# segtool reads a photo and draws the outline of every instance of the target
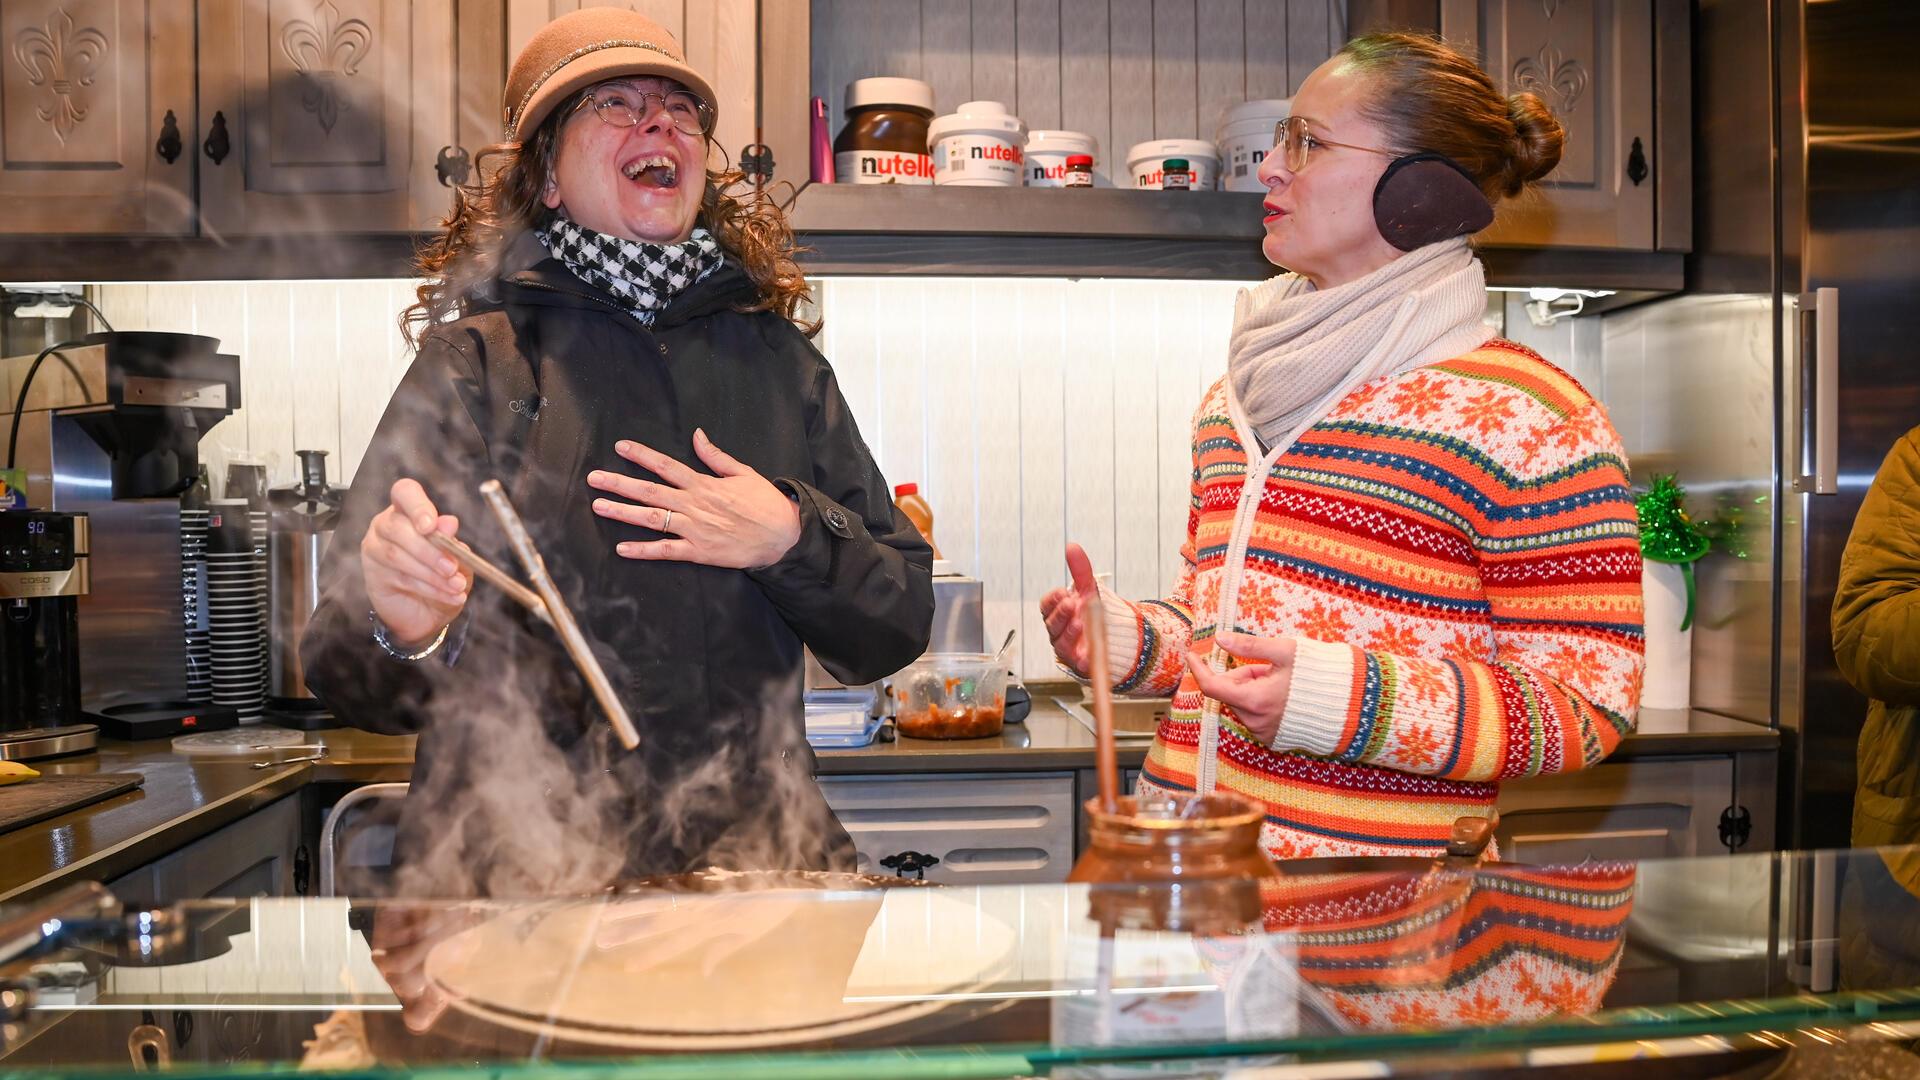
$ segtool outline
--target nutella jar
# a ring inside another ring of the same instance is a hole
[[[847,122],[834,142],[835,178],[837,183],[931,185],[935,174],[928,148],[929,122],[933,115],[933,94],[929,83],[909,78],[877,77],[857,80],[849,84],[844,97]]]

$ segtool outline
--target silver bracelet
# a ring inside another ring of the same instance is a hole
[[[432,656],[446,640],[451,624],[444,625],[430,643],[417,652],[409,653],[402,650],[391,639],[388,627],[379,619],[376,613],[369,612],[369,618],[373,625],[373,636],[376,643],[390,656],[401,661],[416,662]]]

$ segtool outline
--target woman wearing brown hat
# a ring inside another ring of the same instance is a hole
[[[931,619],[930,549],[896,513],[828,365],[792,320],[806,291],[787,224],[770,202],[727,195],[739,174],[708,169],[715,95],[664,29],[632,12],[591,8],[554,20],[515,59],[504,102],[508,141],[483,156],[480,186],[459,194],[444,233],[421,254],[419,302],[407,312],[419,353],[378,428],[324,568],[325,597],[303,648],[310,684],[343,721],[370,730],[421,734],[396,850],[407,891],[494,893],[581,890],[624,876],[697,868],[849,868],[852,849],[814,784],[802,723],[803,646],[849,684],[881,678],[924,651]],[[620,748],[550,629],[463,573],[428,537],[457,536],[500,566],[516,564],[474,491],[493,476],[504,482],[641,733],[637,752]]]

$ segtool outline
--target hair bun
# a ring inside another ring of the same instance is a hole
[[[1521,92],[1508,97],[1508,115],[1516,131],[1499,181],[1503,193],[1510,197],[1518,194],[1528,185],[1548,175],[1560,162],[1565,140],[1565,131],[1543,99],[1534,92]]]

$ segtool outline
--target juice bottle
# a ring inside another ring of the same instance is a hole
[[[933,537],[933,512],[931,506],[919,495],[917,484],[907,483],[895,486],[896,506],[916,527],[933,549],[935,559],[943,558]]]

